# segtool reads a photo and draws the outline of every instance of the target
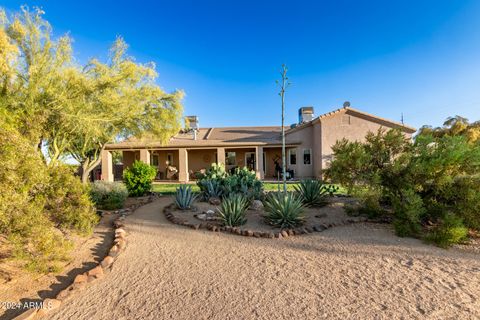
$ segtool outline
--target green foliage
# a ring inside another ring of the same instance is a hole
[[[29,270],[42,272],[59,271],[60,262],[66,260],[72,245],[67,239],[68,233],[72,231],[84,234],[91,232],[98,220],[91,202],[82,184],[73,175],[70,169],[64,166],[47,166],[31,143],[23,135],[19,133],[0,117],[0,170],[0,234],[7,239],[6,243],[10,251],[10,256],[19,259]]]
[[[439,225],[435,227],[432,231],[427,234],[426,240],[433,242],[438,245],[445,248],[455,244],[464,242],[467,238],[468,233],[468,229],[464,225],[462,219],[456,216],[451,214],[447,214],[441,221]]]
[[[123,179],[130,196],[136,197],[137,196],[143,196],[152,189],[152,183],[157,173],[157,169],[154,167],[140,161],[135,161],[131,167],[124,170],[123,175]]]
[[[96,59],[92,59],[85,65],[79,65],[75,58],[71,44],[73,40],[67,34],[55,39],[51,25],[43,17],[44,12],[39,9],[30,10],[23,6],[20,11],[7,16],[4,10],[0,9],[0,95],[8,110],[14,117],[17,129],[38,148],[43,144],[48,154],[50,164],[54,165],[66,156],[73,156],[83,167],[82,180],[88,183],[88,175],[100,161],[100,155],[106,144],[120,139],[153,135],[157,141],[165,142],[173,135],[178,132],[182,110],[181,100],[184,92],[165,93],[156,82],[157,74],[153,63],[140,64],[127,54],[127,44],[120,37],[114,42],[110,51],[108,62],[104,63]]]
[[[323,206],[327,204],[327,200],[326,198],[330,193],[334,193],[327,187],[329,186],[324,184],[318,180],[307,179],[301,181],[300,184],[295,186],[295,190],[299,195],[304,205],[309,206]]]
[[[245,224],[247,220],[245,214],[245,213],[249,206],[249,201],[247,197],[241,194],[231,194],[231,195],[223,199],[221,206],[219,210],[219,214],[222,221],[225,226],[239,226]]]
[[[480,144],[472,142],[464,133],[453,133],[460,130],[453,129],[444,134],[433,134],[424,130],[410,143],[393,130],[388,132],[381,131],[367,135],[365,143],[340,141],[334,146],[334,159],[326,173],[327,177],[333,181],[346,185],[352,194],[360,197],[363,206],[359,210],[370,214],[377,212],[382,215],[386,214],[385,206],[393,207],[393,218],[396,231],[400,236],[421,236],[427,232],[426,224],[443,225],[445,217],[453,216],[458,225],[464,223],[466,227],[478,229],[480,225]],[[432,242],[442,237],[431,236]]]
[[[174,197],[174,201],[177,207],[182,210],[191,209],[192,205],[198,196],[194,193],[193,193],[191,185],[183,184],[177,188],[176,193]]]
[[[212,197],[221,198],[223,194],[223,187],[220,180],[212,179],[204,179],[199,181],[198,180],[198,185],[201,185],[201,190],[203,190],[202,194],[204,199],[207,200]]]
[[[266,213],[265,219],[267,223],[280,228],[291,228],[300,225],[304,222],[304,218],[302,214],[304,209],[301,198],[292,193],[285,194],[278,192],[271,192],[266,197],[264,204],[264,206]]]
[[[123,208],[125,201],[128,196],[128,191],[123,183],[115,182],[109,182],[100,180],[96,180],[91,186],[90,192],[90,196],[92,200],[99,209],[112,210]]]
[[[255,172],[250,170],[246,167],[242,168],[237,168],[233,174],[229,174],[226,172],[223,164],[212,164],[212,166],[203,176],[199,176],[197,183],[205,199],[213,196],[217,197],[220,195],[227,197],[232,194],[242,193],[244,195],[250,200],[257,199],[261,199],[263,196],[263,185],[261,181],[257,179]]]

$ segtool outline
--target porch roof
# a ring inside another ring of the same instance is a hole
[[[234,147],[277,146],[281,146],[281,126],[264,126],[260,127],[234,127],[212,128],[200,128],[197,132],[196,140],[192,132],[181,132],[170,139],[167,144],[162,144],[154,139],[148,138],[141,139],[135,138],[131,138],[122,142],[107,145],[106,148],[110,150],[115,149],[127,149],[162,148],[166,149],[171,148],[185,148],[228,147]],[[297,145],[302,142],[287,141],[287,145]]]

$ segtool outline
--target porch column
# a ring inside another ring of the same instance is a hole
[[[140,161],[141,161],[147,164],[150,164],[150,151],[146,149],[140,149]]]
[[[113,169],[113,165],[112,156],[111,152],[107,150],[103,150],[101,154],[101,180],[112,182],[114,181]]]
[[[220,163],[224,165],[226,164],[225,157],[225,148],[221,147],[217,148],[217,163],[220,164]]]
[[[183,148],[179,148],[179,166],[178,170],[179,181],[185,183],[189,181],[188,166],[188,156],[187,149]]]
[[[256,154],[255,163],[256,167],[255,169],[257,178],[260,179],[264,179],[263,157],[263,147],[256,147],[255,150],[255,156]]]

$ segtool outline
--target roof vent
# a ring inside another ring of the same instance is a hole
[[[350,102],[348,101],[346,101],[343,103],[343,107],[346,108],[351,106]]]
[[[312,121],[314,117],[314,108],[311,106],[306,106],[308,107],[303,107],[299,108],[298,112],[299,120],[298,119],[299,124],[307,122]]]

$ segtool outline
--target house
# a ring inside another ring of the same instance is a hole
[[[183,130],[174,136],[165,146],[153,140],[143,140],[131,139],[119,143],[107,145],[102,154],[102,180],[114,181],[112,158],[112,151],[121,151],[123,155],[123,168],[131,166],[136,159],[158,167],[157,179],[187,182],[193,178],[197,172],[207,169],[213,163],[222,163],[230,170],[236,167],[247,167],[256,171],[258,177],[266,180],[279,178],[277,169],[281,163],[281,126],[201,128],[198,125],[198,117],[185,117],[190,130]],[[346,102],[342,108],[315,117],[313,107],[303,107],[299,109],[299,119],[298,123],[285,128],[287,169],[293,178],[321,178],[322,170],[327,167],[332,155],[332,147],[336,141],[343,138],[362,141],[369,131],[375,132],[380,128],[390,129],[395,128],[401,129],[408,138],[417,130],[407,125],[375,116],[353,108]]]

